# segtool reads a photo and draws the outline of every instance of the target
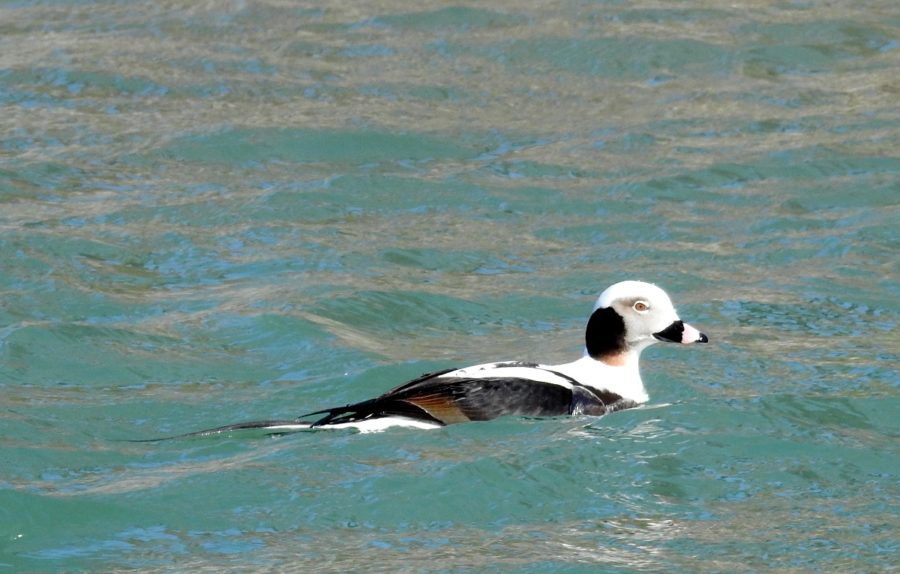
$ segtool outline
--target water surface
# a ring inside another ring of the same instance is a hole
[[[25,2],[0,6],[0,565],[9,572],[797,572],[886,572],[896,570],[898,518],[898,222],[900,190],[900,13],[892,1],[746,3],[453,3]],[[261,418],[283,418],[372,396],[425,371],[500,359],[564,362],[580,356],[583,327],[594,299],[607,285],[629,277],[656,282],[670,291],[684,318],[711,335],[706,348],[654,347],[643,358],[650,405],[598,419],[500,420],[419,433],[401,430],[372,435],[318,431],[277,438],[242,435],[153,443],[122,442]]]

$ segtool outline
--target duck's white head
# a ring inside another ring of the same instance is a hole
[[[589,356],[613,365],[623,363],[628,355],[639,355],[643,349],[659,341],[687,344],[698,342],[703,343],[709,342],[707,336],[691,326],[681,321],[668,295],[660,288],[652,284],[638,281],[624,281],[608,287],[598,298],[586,329],[586,351]]]

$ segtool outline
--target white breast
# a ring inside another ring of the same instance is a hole
[[[623,366],[611,366],[585,355],[579,360],[569,363],[547,367],[552,370],[557,371],[576,380],[583,385],[602,391],[609,391],[636,403],[646,403],[649,399],[641,379],[638,364],[638,357],[628,358]]]

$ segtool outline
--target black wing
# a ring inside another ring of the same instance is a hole
[[[530,416],[555,416],[571,414],[600,415],[610,411],[613,405],[622,399],[617,395],[608,392],[599,395],[586,387],[578,385],[570,387],[523,378],[494,376],[478,378],[441,377],[453,369],[424,375],[371,400],[316,412],[306,416],[325,414],[322,418],[312,423],[312,427],[393,416],[400,416],[443,425],[461,422],[488,420],[507,415]]]

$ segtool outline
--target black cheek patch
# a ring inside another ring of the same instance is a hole
[[[683,338],[684,324],[682,320],[677,320],[670,325],[665,329],[652,335],[657,339],[670,342],[681,343]]]
[[[595,359],[620,353],[625,350],[625,326],[624,319],[611,307],[596,309],[589,319],[586,329],[586,348],[589,356]]]

